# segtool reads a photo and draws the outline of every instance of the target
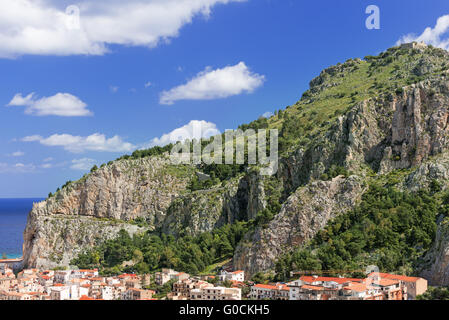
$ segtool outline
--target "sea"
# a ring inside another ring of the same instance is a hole
[[[23,234],[26,224],[28,212],[32,209],[33,203],[42,201],[43,199],[38,198],[16,199],[0,199],[0,260],[4,253],[9,258],[19,258],[22,256]]]

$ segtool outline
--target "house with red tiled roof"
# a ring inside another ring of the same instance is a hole
[[[104,300],[102,299],[97,299],[84,295],[80,297],[79,300],[82,301],[93,301]]]
[[[321,284],[325,286],[333,287],[347,283],[354,282],[359,282],[359,283],[363,282],[363,279],[356,278],[334,277],[330,277],[308,276],[302,276],[299,280],[303,282],[305,284],[320,285]]]
[[[372,272],[368,277],[370,279],[375,282],[381,280],[394,280],[399,281],[405,286],[406,290],[407,298],[412,300],[416,299],[416,296],[422,294],[426,292],[428,287],[428,283],[427,280],[419,277],[414,277],[384,273],[376,273]]]
[[[250,298],[260,300],[270,299],[271,300],[289,300],[289,295],[290,289],[287,285],[278,283],[276,284],[256,284],[252,286],[249,296]]]

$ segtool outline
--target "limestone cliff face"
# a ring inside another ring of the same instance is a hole
[[[449,286],[449,219],[446,218],[441,221],[437,230],[436,238],[434,242],[433,246],[424,258],[427,263],[426,268],[421,272],[421,276],[427,279],[430,285],[437,286]]]
[[[306,243],[333,218],[354,208],[367,187],[366,182],[372,174],[383,175],[397,169],[409,169],[399,186],[405,190],[414,191],[429,187],[433,180],[438,180],[447,189],[449,178],[449,76],[426,59],[415,62],[413,72],[417,75],[428,75],[427,80],[399,89],[391,89],[348,107],[344,114],[326,124],[327,130],[310,136],[307,143],[281,158],[275,179],[282,204],[282,208],[271,222],[247,235],[234,254],[234,267],[245,270],[247,276],[272,269],[280,255]],[[29,215],[24,237],[24,264],[28,267],[50,267],[67,264],[80,252],[116,236],[121,228],[133,233],[154,230],[177,236],[183,234],[195,235],[238,220],[254,219],[257,213],[270,206],[269,199],[273,188],[254,166],[246,172],[209,190],[190,192],[188,186],[197,169],[194,165],[172,166],[167,155],[136,160],[121,160],[112,162],[76,182],[70,184],[45,201],[35,205]],[[448,283],[448,253],[449,243],[445,225],[441,223],[434,247],[429,254],[425,274],[435,283]],[[336,86],[343,77],[345,68],[363,68],[361,60],[354,60],[348,64],[327,69],[311,83],[311,103],[323,92]],[[323,174],[334,165],[342,166],[351,173],[348,178],[338,177],[330,181],[321,181]],[[144,218],[148,226],[141,229],[131,222],[137,218]]]
[[[384,174],[396,169],[408,168],[419,165],[431,157],[449,149],[449,82],[444,77],[423,82],[404,88],[402,93],[383,95],[373,99],[369,99],[356,105],[344,116],[339,117],[336,122],[326,134],[308,147],[304,149],[298,149],[285,159],[281,159],[280,168],[278,175],[283,182],[286,190],[294,191],[298,186],[303,185],[314,179],[318,179],[332,164],[338,163],[348,169],[363,175],[368,167],[380,174]]]
[[[263,178],[256,172],[250,173],[232,180],[226,184],[209,190],[191,192],[186,188],[195,172],[194,166],[172,166],[167,156],[134,160],[120,160],[97,170],[79,181],[70,184],[45,201],[35,205],[29,215],[24,236],[24,265],[30,267],[39,267],[43,268],[68,265],[80,252],[99,244],[105,240],[114,238],[122,228],[132,234],[146,230],[130,223],[135,218],[144,218],[148,224],[148,230],[160,230],[165,233],[175,235],[186,234],[195,235],[238,220],[252,219],[265,205],[263,186]]]
[[[189,193],[178,198],[173,201],[167,211],[166,217],[162,224],[162,231],[167,234],[171,234],[175,235],[184,234],[195,235],[205,231],[210,231],[218,227],[235,222],[237,220],[247,220],[254,219],[258,212],[262,210],[266,207],[266,203],[264,191],[263,177],[256,172],[252,172],[241,177],[234,179],[222,186],[215,187],[209,190],[201,190]]]
[[[355,175],[348,178],[338,177],[330,181],[315,181],[304,187],[298,188],[296,192],[290,196],[283,206],[279,214],[265,227],[258,227],[254,233],[247,236],[237,249],[234,258],[234,268],[245,270],[248,276],[258,272],[272,269],[277,258],[291,248],[302,244],[310,240],[320,230],[325,227],[328,221],[336,216],[353,208],[364,191],[363,180]]]
[[[183,171],[171,166],[167,157],[157,157],[148,159],[116,161],[111,164],[99,169],[81,180],[70,184],[45,201],[35,205],[29,214],[24,236],[24,265],[30,267],[48,267],[58,265],[66,265],[82,250],[93,246],[108,238],[112,238],[123,228],[133,233],[139,231],[137,227],[126,222],[141,217],[146,218],[150,229],[160,224],[164,217],[166,210],[174,199],[184,192],[194,168],[183,168]]]
[[[97,218],[84,216],[62,215],[55,215],[51,214],[46,216],[32,215],[29,216],[26,229],[24,235],[24,267],[50,268],[69,265],[71,260],[88,248],[91,248],[100,244],[106,240],[115,238],[120,230],[124,229],[131,235],[145,230],[143,228],[120,221],[116,221],[103,218]]]
[[[449,104],[449,81],[426,81],[410,87],[401,95],[393,99],[391,106],[394,113],[391,128],[391,134],[387,136],[386,144],[380,164],[380,173],[385,173],[395,169],[406,168],[419,165],[425,161],[431,156],[436,155],[448,150],[449,144],[449,129],[448,122],[449,114],[448,110]]]
[[[403,92],[381,96],[361,102],[344,116],[340,117],[327,133],[306,149],[298,149],[288,157],[281,160],[279,179],[283,182],[285,190],[294,190],[299,187],[285,202],[281,211],[266,229],[259,229],[237,248],[234,258],[234,267],[246,270],[248,275],[271,269],[278,255],[306,242],[333,217],[354,207],[363,190],[361,185],[352,180],[349,187],[344,184],[339,187],[325,182],[318,182],[322,173],[333,164],[338,163],[362,177],[372,170],[380,174],[386,174],[396,169],[417,168],[402,185],[404,189],[415,191],[423,187],[428,187],[433,178],[440,180],[446,179],[449,173],[447,169],[447,158],[443,156],[429,161],[430,157],[442,154],[449,149],[449,82],[444,78],[431,80],[404,88]],[[314,190],[310,194],[303,190]],[[330,190],[339,190],[335,194]],[[338,201],[333,196],[341,197]]]

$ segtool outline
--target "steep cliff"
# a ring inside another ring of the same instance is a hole
[[[421,273],[421,276],[427,279],[430,285],[439,286],[445,286],[449,285],[449,218],[442,219],[439,225],[433,246],[425,257],[425,265],[424,269]]]
[[[81,252],[116,236],[122,228],[132,234],[149,230],[175,235],[186,234],[195,235],[235,221],[251,219],[265,206],[263,191],[263,178],[255,172],[239,176],[224,184],[211,189],[192,192],[187,188],[196,171],[193,166],[172,166],[167,154],[159,157],[115,161],[95,171],[76,182],[70,183],[48,199],[35,205],[29,214],[24,235],[24,266],[45,268],[66,265]],[[139,227],[133,222],[138,218],[145,223],[145,227]]]
[[[87,175],[79,181],[69,184],[45,201],[34,206],[29,215],[24,237],[24,266],[41,267],[65,265],[80,252],[116,236],[120,229],[125,229],[132,234],[148,230],[173,235],[196,235],[236,221],[260,221],[258,213],[269,210],[271,220],[255,226],[237,247],[233,261],[235,267],[246,271],[248,277],[259,271],[271,271],[279,256],[307,243],[334,218],[354,208],[372,179],[380,180],[395,172],[402,172],[395,185],[405,191],[416,192],[421,189],[431,189],[437,183],[443,191],[448,188],[449,104],[448,52],[430,47],[413,48],[402,46],[389,49],[378,56],[353,59],[324,70],[310,83],[310,87],[296,104],[278,112],[269,119],[260,119],[240,128],[265,129],[278,129],[280,133],[280,149],[279,170],[274,177],[265,177],[258,174],[259,166],[250,166],[204,190],[191,191],[190,184],[201,166],[187,165],[177,166],[170,163],[167,155],[141,157],[117,160]],[[428,252],[424,274],[435,283],[447,283],[447,239],[444,225],[441,220],[434,248]],[[146,223],[137,225],[135,219]]]
[[[328,221],[336,216],[352,208],[364,191],[364,187],[360,177],[352,176],[348,178],[337,177],[330,181],[315,181],[304,187],[298,188],[296,192],[290,196],[284,204],[280,212],[268,225],[257,228],[254,233],[250,234],[241,242],[234,255],[234,268],[244,270],[249,275],[262,271],[273,269],[275,260],[287,250],[311,240],[318,231],[325,227]]]
[[[76,182],[71,183],[45,201],[35,205],[29,214],[26,228],[24,234],[24,265],[31,267],[44,267],[58,265],[66,265],[83,249],[97,244],[103,240],[114,237],[122,227],[135,233],[141,229],[128,223],[137,218],[143,218],[147,221],[149,229],[154,229],[162,220],[173,199],[186,191],[186,187],[194,170],[188,167],[178,168],[171,166],[168,157],[156,157],[145,159],[116,161],[95,171]]]
[[[427,188],[433,179],[444,181],[447,176],[447,158],[443,156],[426,162],[432,156],[438,155],[448,150],[449,128],[448,124],[449,110],[449,81],[442,79],[426,81],[404,88],[401,93],[384,95],[361,102],[344,116],[338,118],[335,125],[321,138],[304,151],[300,149],[282,162],[280,176],[293,186],[303,183],[310,189],[331,164],[339,163],[368,180],[367,174],[373,171],[382,176],[394,170],[409,168],[417,168],[401,186],[407,190],[417,191],[422,188]],[[323,196],[316,189],[313,198],[302,193],[299,197],[302,201],[298,202],[298,192],[301,187],[284,202],[281,212],[265,229],[259,229],[237,249],[234,258],[235,268],[244,269],[249,275],[272,268],[278,253],[287,251],[298,245],[304,244],[332,218],[339,213],[343,213],[356,205],[359,197],[363,191],[361,187],[351,186],[337,191],[337,195],[348,198],[343,207],[338,207],[326,188]],[[316,224],[310,217],[321,217],[321,223]],[[298,237],[298,232],[307,236]],[[306,215],[300,210],[307,210]],[[294,214],[295,210],[302,212]]]

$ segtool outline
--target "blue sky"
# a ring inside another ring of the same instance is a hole
[[[60,32],[57,19],[54,27],[49,17],[60,17],[71,1],[50,1],[45,5],[37,5],[29,16],[11,0],[0,0],[0,32],[0,198],[15,197],[44,197],[66,181],[79,179],[94,163],[99,164],[116,158],[132,149],[165,141],[162,136],[195,120],[205,120],[213,131],[236,128],[240,124],[250,122],[266,112],[271,112],[296,102],[307,88],[310,80],[326,67],[348,59],[378,53],[392,46],[405,35],[415,32],[417,38],[427,27],[434,28],[438,18],[449,13],[449,3],[444,0],[421,1],[417,0],[328,1],[250,0],[245,1],[211,0],[188,1],[184,0],[132,0],[133,8],[121,7],[119,0],[97,1],[98,6],[89,6],[90,0],[80,1],[80,21],[83,34]],[[380,30],[367,30],[365,8],[372,3],[380,8]],[[444,34],[429,33],[420,38],[446,48]],[[449,23],[440,20],[445,32]],[[148,17],[139,17],[148,10]]]

